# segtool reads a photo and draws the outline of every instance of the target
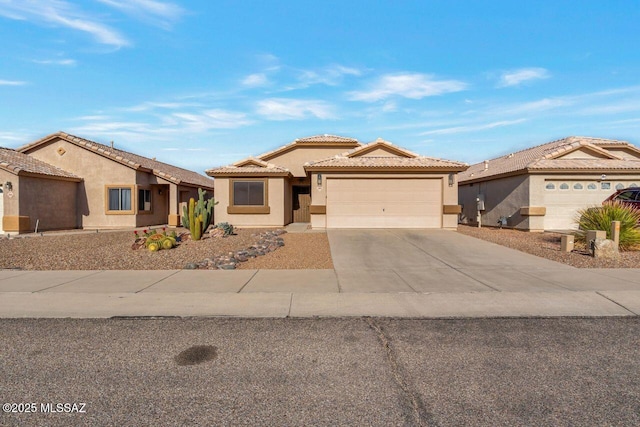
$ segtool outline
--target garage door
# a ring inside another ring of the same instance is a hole
[[[578,180],[546,180],[544,188],[546,212],[544,223],[545,230],[564,230],[577,228],[577,224],[574,221],[578,211],[588,207],[601,205],[606,198],[615,192],[617,188],[624,188],[637,185],[637,181],[603,181],[605,182]]]
[[[442,185],[440,179],[327,179],[327,228],[442,228]]]

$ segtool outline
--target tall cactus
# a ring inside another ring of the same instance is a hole
[[[190,229],[191,236],[193,240],[199,240],[207,229],[213,220],[213,206],[218,203],[212,198],[205,202],[204,198],[206,194],[206,191],[199,188],[198,191],[199,197],[197,203],[194,198],[190,198],[188,210],[184,207],[183,226]]]

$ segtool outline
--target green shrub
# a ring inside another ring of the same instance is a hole
[[[640,211],[634,209],[618,202],[608,202],[600,206],[595,206],[578,211],[575,222],[579,225],[579,231],[575,233],[576,239],[583,241],[585,240],[585,231],[590,230],[602,230],[606,231],[608,240],[612,238],[611,233],[611,225],[612,221],[620,221],[620,249],[625,250],[630,250],[637,249],[640,245]]]

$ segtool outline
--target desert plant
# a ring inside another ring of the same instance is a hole
[[[222,222],[215,225],[215,228],[217,228],[223,231],[223,237],[234,235],[234,226],[226,222]]]
[[[585,231],[590,230],[602,230],[606,231],[608,239],[611,239],[611,223],[614,221],[620,221],[620,249],[625,250],[631,250],[640,246],[640,212],[636,210],[618,202],[608,202],[600,206],[595,206],[578,211],[575,221],[579,227],[579,231],[575,233],[577,240],[585,241]]]
[[[188,228],[191,234],[192,240],[200,240],[203,233],[207,230],[213,219],[213,208],[218,202],[211,198],[205,202],[206,191],[199,188],[198,193],[199,197],[197,203],[194,198],[189,199],[188,209],[185,205],[183,212],[182,223],[185,228]]]

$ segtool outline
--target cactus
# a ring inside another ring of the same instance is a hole
[[[164,238],[166,239],[162,240],[162,244],[161,245],[162,249],[170,249],[174,247],[176,242],[169,238]]]
[[[199,188],[198,191],[198,201],[196,202],[194,198],[190,198],[188,210],[184,207],[183,224],[191,233],[192,240],[200,240],[200,239],[211,223],[213,219],[213,206],[218,203],[212,198],[205,202],[206,191]]]
[[[161,249],[161,246],[159,242],[152,242],[147,246],[149,250],[149,251],[153,252],[158,251]]]

